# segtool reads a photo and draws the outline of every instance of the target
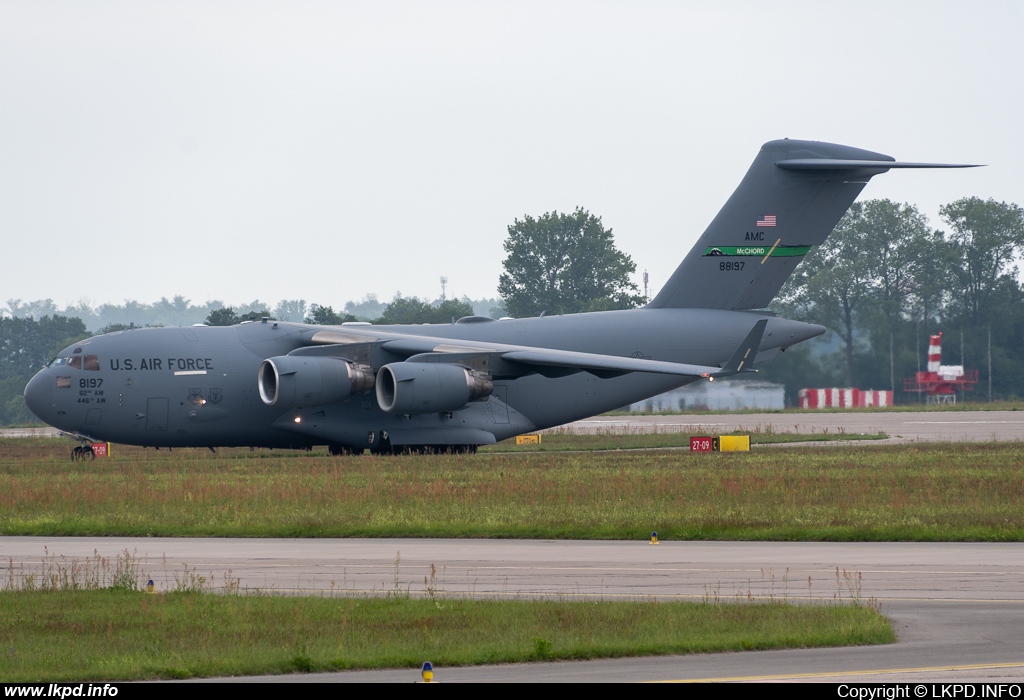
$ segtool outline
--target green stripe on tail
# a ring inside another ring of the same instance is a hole
[[[773,248],[769,246],[710,246],[704,251],[703,256],[749,256],[764,257],[770,253],[771,257],[793,257],[806,255],[812,246],[780,246]]]

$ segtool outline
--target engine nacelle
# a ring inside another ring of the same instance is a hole
[[[471,401],[487,397],[493,392],[493,384],[490,377],[483,373],[470,370],[458,365],[445,363],[401,362],[383,366],[377,373],[376,393],[379,406],[384,412],[402,414],[421,414],[456,411]]]
[[[280,356],[266,359],[260,366],[258,373],[258,386],[261,399],[267,405],[285,408],[313,406],[338,402],[351,394],[369,390],[375,381],[372,369],[367,366],[351,363],[335,357],[297,356]]]

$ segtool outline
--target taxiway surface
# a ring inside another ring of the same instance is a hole
[[[869,444],[939,441],[1011,441],[1024,439],[1024,411],[932,411],[924,412],[880,411],[876,412],[830,412],[656,415],[599,416],[575,422],[556,430],[577,433],[667,433],[686,432],[718,434],[747,430],[807,434],[888,434],[888,439]]]
[[[890,646],[716,654],[436,670],[440,681],[637,681],[781,679],[908,682],[1024,679],[1024,543],[861,543],[665,542],[654,547],[646,542],[386,539],[325,540],[0,537],[0,552],[24,572],[39,564],[44,552],[70,559],[130,552],[142,561],[142,573],[153,578],[158,588],[170,588],[185,566],[218,582],[237,577],[243,587],[286,593],[367,594],[395,591],[423,594],[434,565],[437,579],[430,584],[448,596],[536,596],[591,599],[726,600],[770,599],[820,603],[875,599],[896,625],[900,642]],[[416,671],[400,670],[288,676],[277,680],[354,681],[412,681]]]

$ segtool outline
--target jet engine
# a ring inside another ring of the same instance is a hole
[[[416,362],[401,362],[385,365],[378,371],[376,381],[376,394],[380,408],[387,413],[410,414],[438,413],[459,410],[471,401],[488,397],[493,392],[493,383],[488,375],[455,364]]]
[[[267,405],[287,408],[322,405],[337,402],[352,394],[369,390],[374,385],[374,376],[371,368],[334,357],[298,356],[278,356],[263,361],[258,372],[258,386],[261,399]]]

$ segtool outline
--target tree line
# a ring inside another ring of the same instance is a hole
[[[928,337],[943,331],[943,364],[961,364],[980,371],[980,385],[974,390],[976,399],[1001,398],[1011,399],[1024,394],[1024,290],[1018,280],[1018,264],[1024,249],[1024,210],[1015,204],[970,196],[940,207],[941,228],[934,228],[915,206],[882,199],[854,203],[825,243],[808,254],[771,306],[782,316],[825,325],[831,332],[822,339],[797,346],[764,367],[763,378],[784,382],[791,402],[800,387],[845,386],[895,390],[896,401],[918,401],[919,395],[902,395],[903,378],[925,369]]]
[[[50,299],[27,301],[12,298],[0,310],[0,317],[31,318],[62,316],[81,319],[90,333],[135,326],[184,326],[209,322],[212,317],[218,326],[226,319],[242,320],[264,316],[271,316],[278,320],[301,322],[308,318],[321,318],[325,312],[316,310],[333,307],[307,303],[304,299],[280,300],[275,306],[259,300],[229,306],[219,299],[197,304],[181,295],[176,295],[169,299],[165,297],[154,303],[144,303],[129,299],[124,304],[101,304],[94,307],[85,302],[60,308]],[[391,302],[382,301],[374,294],[368,294],[360,301],[349,301],[334,315],[345,320],[373,321],[381,317],[396,301],[401,303],[391,311],[393,315],[411,299],[420,302],[419,309],[436,308],[446,299],[432,301],[403,296],[399,292]],[[506,314],[500,298],[471,299],[463,297],[457,301],[465,305],[458,307],[463,311],[469,306],[469,312],[461,315],[480,315],[498,317]]]
[[[73,342],[91,336],[81,319],[58,315],[41,317],[38,321],[32,318],[0,317],[0,424],[11,424],[36,421],[25,405],[23,397],[24,388],[30,378],[47,364],[62,349]]]
[[[314,304],[309,306],[302,321],[309,324],[324,325],[338,325],[351,322],[369,322],[375,325],[437,323],[451,323],[462,317],[475,315],[474,305],[467,299],[461,300],[451,299],[439,300],[433,303],[414,297],[403,297],[399,292],[390,303],[383,305],[382,313],[371,320],[345,312],[338,313],[330,306]],[[273,314],[267,309],[257,309],[242,313],[236,313],[232,307],[212,310],[203,322],[208,326],[228,326],[247,321],[255,321],[265,317],[271,320],[290,320]],[[495,306],[491,311],[498,312],[504,310]]]

